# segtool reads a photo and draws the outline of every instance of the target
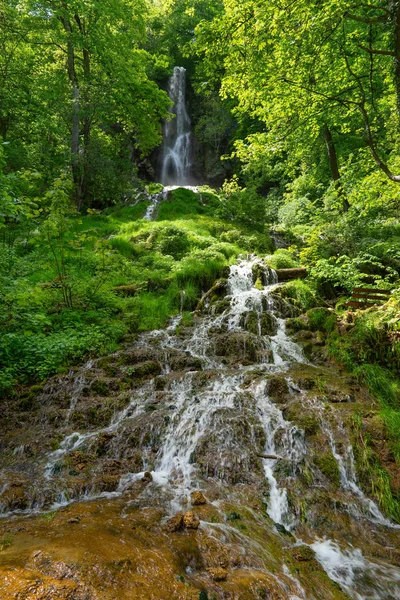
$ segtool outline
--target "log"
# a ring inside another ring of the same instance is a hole
[[[273,455],[262,454],[258,454],[257,456],[264,459],[275,460],[279,460],[280,458],[280,457]]]
[[[303,268],[293,268],[291,269],[280,269],[276,270],[279,282],[287,281],[297,279],[303,279],[307,277],[308,273],[307,269]]]

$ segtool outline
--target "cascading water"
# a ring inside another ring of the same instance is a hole
[[[398,542],[398,530],[382,515],[374,502],[366,497],[357,483],[352,447],[342,425],[340,414],[329,420],[327,407],[293,382],[299,372],[316,369],[306,359],[300,346],[286,334],[285,320],[293,309],[280,295],[275,273],[254,256],[232,265],[223,297],[209,296],[209,305],[185,335],[177,333],[178,317],[168,329],[141,335],[131,353],[116,353],[104,367],[95,361],[87,364],[71,386],[71,373],[64,381],[71,389],[61,422],[65,432],[57,447],[39,461],[34,481],[42,487],[42,498],[32,492],[30,506],[5,504],[16,483],[0,484],[0,505],[5,515],[53,510],[79,500],[127,498],[125,516],[131,506],[157,505],[167,518],[188,507],[193,490],[203,490],[208,499],[208,512],[204,512],[199,532],[211,543],[237,550],[236,563],[272,578],[279,598],[309,600],[325,599],[324,592],[307,584],[309,575],[301,577],[289,554],[306,547],[332,581],[339,585],[347,596],[325,595],[330,600],[349,598],[356,600],[394,600],[400,597],[400,570],[385,561],[386,553]],[[107,400],[115,392],[117,406],[103,426],[91,426],[85,431],[73,431],[73,424],[82,420],[82,413],[93,388],[92,378],[104,368],[108,387],[97,409],[102,411]],[[316,473],[315,446],[321,455],[329,451],[339,477],[333,486],[321,472]],[[313,431],[314,439],[308,438],[304,429],[289,418],[297,401],[305,428]],[[248,513],[256,527],[254,535],[233,525]],[[273,557],[268,544],[277,544],[281,534],[283,541],[278,559]],[[12,460],[24,460],[25,446],[18,447]],[[122,386],[133,385],[129,393],[111,391]],[[311,420],[314,410],[319,428]]]
[[[191,122],[187,111],[186,102],[186,70],[182,67],[175,67],[173,74],[169,81],[168,88],[168,92],[170,99],[174,102],[169,112],[176,117],[167,120],[164,126],[164,133],[162,155],[161,184],[171,186],[177,185],[184,186],[189,184],[190,176],[192,145]]]

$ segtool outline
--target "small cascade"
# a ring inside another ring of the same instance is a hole
[[[254,569],[279,590],[277,597],[287,600],[318,600],[326,596],[308,585],[307,577],[319,568],[353,600],[390,600],[400,597],[400,570],[385,560],[388,549],[396,556],[397,527],[382,515],[376,504],[363,493],[357,479],[353,449],[339,412],[332,411],[310,387],[302,387],[298,373],[317,369],[306,360],[302,348],[286,332],[285,319],[296,313],[280,294],[276,274],[261,259],[251,256],[232,265],[221,297],[214,295],[205,301],[203,313],[194,317],[194,325],[186,329],[181,315],[173,319],[167,329],[139,335],[133,347],[101,360],[87,363],[80,372],[67,375],[63,382],[70,392],[65,403],[59,447],[36,459],[33,479],[30,505],[24,505],[17,493],[30,444],[20,440],[11,456],[12,462],[23,461],[12,481],[0,481],[0,510],[5,516],[43,512],[87,500],[126,502],[122,511],[154,507],[163,515],[163,523],[178,513],[190,510],[194,490],[204,491],[207,503],[197,535],[208,536],[209,543],[224,545],[228,556],[233,551],[244,572]],[[105,424],[74,430],[76,413],[81,417],[94,387],[103,393],[95,407],[99,412],[115,401]],[[337,483],[331,483],[318,466],[318,455],[329,453],[338,470]],[[93,386],[93,376],[103,369],[104,386]],[[293,418],[293,406],[299,404],[304,426]],[[301,572],[302,560],[314,562],[306,577]],[[268,546],[283,544],[275,556]],[[244,515],[250,516],[255,529],[251,531]],[[292,559],[306,549],[306,554],[298,559]]]
[[[167,120],[164,126],[164,133],[162,153],[162,159],[161,182],[164,185],[188,185],[190,177],[192,145],[191,122],[187,111],[186,102],[186,69],[182,67],[175,67],[173,74],[168,83],[168,94],[173,103],[170,113],[176,117]]]

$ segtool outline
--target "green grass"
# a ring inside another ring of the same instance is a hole
[[[396,462],[400,464],[400,380],[398,376],[397,359],[398,342],[391,342],[390,327],[396,328],[398,323],[397,310],[393,301],[393,306],[387,310],[379,310],[355,315],[355,326],[344,337],[333,331],[328,341],[329,353],[363,384],[367,386],[379,403],[378,415],[383,425],[387,444]],[[356,455],[358,470],[364,488],[374,495],[385,514],[400,522],[400,500],[391,489],[389,473],[385,470],[373,448],[373,440],[370,434],[364,432],[361,417],[355,417],[357,441],[354,446]]]

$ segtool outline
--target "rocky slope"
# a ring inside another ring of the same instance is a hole
[[[0,589],[2,598],[34,599],[245,599],[396,599],[400,594],[399,528],[385,517],[369,496],[368,482],[360,481],[359,440],[355,416],[372,434],[383,458],[393,470],[393,487],[399,472],[379,431],[374,400],[354,380],[326,359],[323,336],[317,332],[298,333],[301,345],[286,335],[285,319],[295,330],[298,311],[283,298],[271,272],[260,260],[250,259],[233,266],[228,280],[220,280],[205,297],[190,327],[183,327],[177,318],[168,329],[139,336],[124,350],[47,381],[3,405],[1,414],[0,533]]]

